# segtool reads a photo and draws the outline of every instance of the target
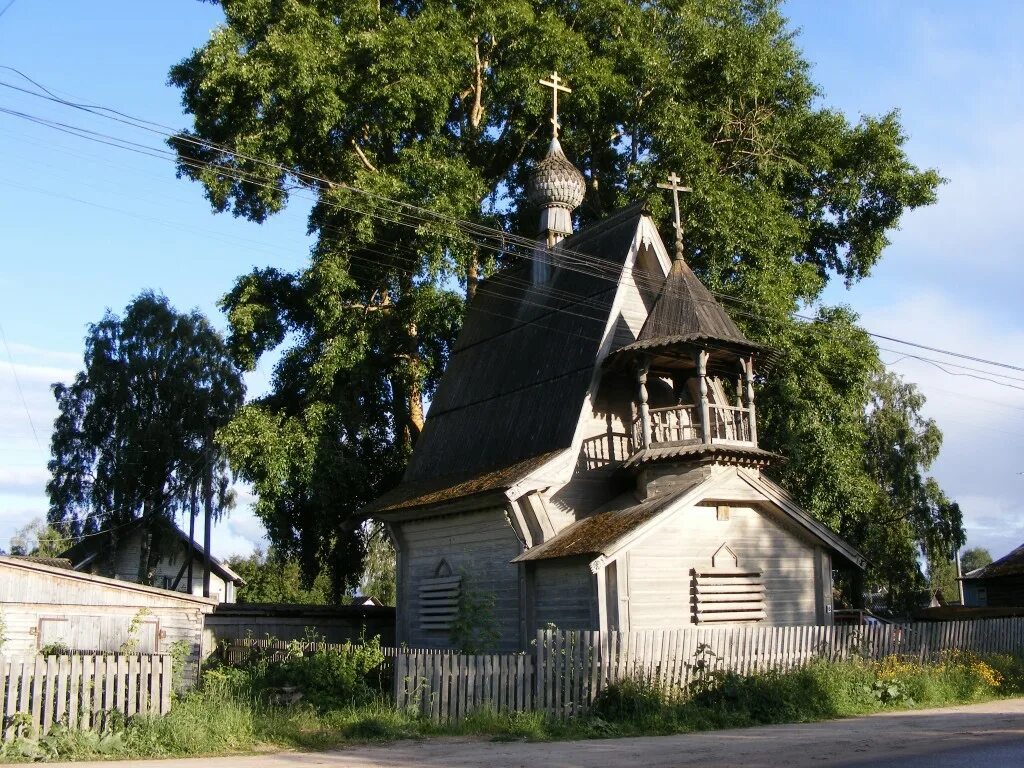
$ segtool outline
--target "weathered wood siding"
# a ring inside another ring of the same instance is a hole
[[[118,543],[118,548],[115,554],[112,571],[108,562],[98,559],[82,570],[97,575],[107,576],[137,583],[143,533],[134,529]],[[154,579],[150,586],[169,588],[177,577],[187,554],[184,547],[177,547],[173,553],[159,560],[154,568]],[[235,602],[234,584],[211,571],[211,597],[221,602]],[[204,562],[201,557],[193,557],[193,594],[202,595]],[[187,573],[183,575],[176,591],[187,592]]]
[[[765,590],[766,625],[815,624],[819,620],[820,560],[816,546],[792,528],[770,514],[752,506],[730,505],[729,520],[718,520],[715,506],[695,506],[677,513],[655,532],[633,546],[625,557],[627,574],[625,601],[620,601],[620,615],[625,602],[625,624],[619,628],[633,631],[693,625],[692,596],[692,568],[711,566],[712,555],[725,543],[736,553],[741,567],[762,570]]]
[[[598,628],[598,620],[594,577],[589,568],[589,557],[539,561],[533,564],[532,582],[534,587],[534,615],[531,637],[540,629],[552,624],[563,630],[590,630]]]
[[[176,641],[189,643],[189,658],[185,668],[185,682],[192,682],[200,660],[204,615],[213,609],[212,601],[61,569],[13,565],[10,560],[0,559],[0,610],[3,614],[5,640],[1,651],[9,655],[35,654],[44,645],[61,642],[76,650],[88,652],[118,652],[129,637],[128,631],[132,620],[138,617],[140,625],[134,636],[139,642],[138,652],[166,653]]]
[[[453,575],[463,575],[462,591],[494,600],[494,627],[500,636],[499,647],[503,650],[516,650],[520,643],[520,568],[509,562],[522,551],[522,546],[509,523],[504,508],[492,508],[480,511],[412,521],[396,524],[402,548],[402,569],[399,599],[399,641],[414,647],[433,648],[451,648],[450,633],[443,630],[426,630],[420,627],[419,585],[425,580],[434,577],[441,560],[446,561]]]

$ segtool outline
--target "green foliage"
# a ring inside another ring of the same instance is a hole
[[[595,699],[592,709],[593,715],[608,720],[644,720],[660,712],[664,705],[664,691],[646,681],[627,678],[604,687]]]
[[[246,584],[237,590],[238,603],[273,603],[326,604],[330,603],[330,585],[326,574],[319,574],[308,589],[303,586],[299,562],[294,558],[282,557],[272,546],[266,554],[258,550],[248,556],[234,556],[227,558],[226,563],[245,580]]]
[[[138,652],[140,642],[138,636],[143,619],[147,616],[151,615],[151,611],[146,607],[141,607],[133,616],[129,624],[126,639],[119,645],[119,652],[123,654],[134,654]]]
[[[463,573],[456,615],[451,625],[450,632],[452,647],[459,649],[464,653],[470,654],[491,653],[496,652],[500,636],[494,611],[496,599],[494,594],[476,589],[467,575]]]
[[[35,519],[16,531],[12,536],[9,543],[10,554],[18,556],[59,557],[74,542],[61,535],[60,531],[49,525],[43,519]]]
[[[7,640],[6,632],[7,630],[7,625],[2,606],[0,609],[0,653],[2,653],[5,644]]]
[[[927,557],[929,591],[937,592],[946,603],[959,601],[959,583],[957,579],[956,566],[954,561],[946,557],[939,556],[935,557]]]
[[[587,196],[576,218],[591,223],[626,201],[648,197],[655,178],[677,169],[695,190],[686,200],[688,257],[710,288],[751,303],[760,317],[742,320],[750,336],[782,351],[764,397],[765,442],[792,457],[780,474],[818,517],[876,555],[894,551],[898,564],[883,578],[913,582],[909,554],[922,531],[915,521],[891,536],[871,530],[882,486],[865,457],[872,376],[880,371],[877,351],[844,310],[823,309],[818,322],[805,327],[790,316],[803,303],[815,301],[834,276],[848,283],[868,277],[904,211],[933,202],[940,177],[909,162],[897,113],[863,117],[856,125],[826,107],[777,3],[738,0],[638,3],[622,0],[381,3],[315,4],[258,0],[221,0],[226,22],[170,73],[194,125],[174,141],[181,175],[199,181],[214,209],[261,221],[283,208],[296,185],[311,188],[317,199],[308,223],[317,240],[308,266],[290,274],[268,266],[243,275],[224,298],[234,358],[247,369],[272,350],[282,349],[271,393],[246,405],[223,434],[230,461],[260,494],[257,509],[276,547],[298,557],[308,581],[323,567],[331,573],[336,597],[358,582],[367,543],[357,510],[398,481],[461,321],[464,299],[500,256],[447,222],[416,220],[414,228],[396,224],[404,202],[508,232],[533,234],[536,213],[522,203],[528,160],[541,157],[547,145],[548,98],[536,81],[554,68],[567,75],[574,93],[562,103],[562,145],[587,177]],[[269,162],[302,169],[302,176],[274,170]],[[194,144],[193,136],[236,151]]]
[[[962,571],[965,575],[970,572],[993,562],[993,558],[987,549],[980,547],[974,547],[964,551],[961,556],[961,567]]]
[[[241,403],[244,391],[239,371],[228,358],[224,341],[200,312],[178,313],[164,297],[147,291],[134,298],[121,318],[108,311],[101,321],[90,326],[86,339],[85,366],[71,385],[53,384],[58,409],[51,440],[49,522],[67,536],[109,531],[105,540],[112,552],[114,539],[127,524],[141,519],[144,533],[138,576],[146,584],[157,561],[180,544],[170,529],[177,510],[195,511],[200,493],[213,495],[218,514],[230,507],[229,479],[223,457],[215,443],[215,432],[229,420]]]
[[[175,692],[182,691],[184,683],[184,672],[187,664],[192,653],[192,646],[191,642],[185,639],[179,639],[171,644],[167,651],[172,660],[172,687]]]
[[[69,655],[73,652],[72,651],[69,645],[61,640],[59,640],[46,644],[39,648],[38,655],[42,656]]]
[[[271,661],[272,652],[252,654],[240,670],[220,671],[216,682],[227,690],[245,693],[258,698],[265,697],[269,690],[289,686],[297,687],[303,696],[303,700],[321,711],[366,704],[373,698],[374,692],[367,677],[383,663],[384,659],[378,636],[357,644],[347,643],[340,649],[320,649],[305,655],[299,642],[293,642],[286,658],[280,661]]]
[[[383,525],[375,523],[369,533],[367,550],[362,578],[359,587],[361,595],[374,597],[385,605],[395,606],[396,602],[397,585],[396,580],[396,553]]]

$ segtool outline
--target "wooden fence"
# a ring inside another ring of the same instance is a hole
[[[455,653],[402,652],[396,654],[394,666],[395,701],[400,708],[420,713],[436,722],[461,719],[472,712],[487,709],[497,712],[512,712],[529,711],[535,708],[535,666],[533,656],[522,654],[487,655],[471,655]]]
[[[459,719],[480,708],[508,711],[538,710],[557,717],[570,717],[586,711],[599,693],[610,683],[629,678],[657,684],[670,697],[683,696],[696,679],[713,671],[730,671],[742,674],[797,668],[817,659],[840,660],[855,657],[878,659],[894,655],[926,662],[936,660],[942,652],[955,649],[983,653],[1024,654],[1024,618],[893,625],[780,627],[749,625],[621,633],[545,630],[538,632],[535,646],[528,654],[472,656],[454,653],[399,651],[395,657],[394,691],[396,705],[439,721]]]
[[[131,655],[75,655],[0,658],[0,740],[9,741],[21,734],[36,735],[48,733],[53,725],[60,724],[72,729],[100,730],[109,722],[113,712],[120,712],[125,718],[140,714],[165,714],[170,711],[172,688],[172,658],[168,655],[145,654]]]
[[[325,650],[333,652],[343,651],[347,648],[358,647],[358,643],[331,643],[316,641],[282,640],[274,638],[245,638],[235,640],[224,646],[223,659],[228,663],[233,664],[246,660],[251,655],[258,652],[266,655],[268,661],[282,661],[297,649],[306,655]],[[450,651],[434,649],[414,649],[391,646],[381,646],[380,649],[388,664],[401,652],[409,652],[426,655],[450,653]]]

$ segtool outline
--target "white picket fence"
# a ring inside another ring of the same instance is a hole
[[[1024,654],[1024,618],[865,626],[818,626],[784,627],[750,625],[621,633],[545,630],[538,632],[535,646],[528,654],[494,655],[401,651],[395,656],[394,697],[397,707],[417,712],[436,721],[458,720],[475,711],[487,708],[497,711],[542,711],[553,717],[568,717],[585,712],[605,686],[627,678],[643,680],[660,686],[668,696],[683,696],[696,677],[713,670],[728,670],[741,674],[795,669],[817,659],[840,660],[858,656],[875,660],[894,655],[926,662],[936,660],[942,652],[957,649],[979,653]]]
[[[74,655],[0,658],[0,739],[10,741],[18,735],[47,734],[56,723],[72,729],[102,730],[116,711],[126,717],[141,714],[165,714],[170,711],[172,694],[172,658],[168,655],[147,654],[127,655]]]

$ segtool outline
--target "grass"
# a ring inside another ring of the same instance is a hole
[[[398,710],[359,685],[338,695],[293,707],[271,707],[255,682],[267,679],[266,670],[226,670],[207,674],[203,687],[179,698],[168,715],[115,723],[106,734],[71,732],[58,728],[39,740],[23,739],[0,748],[0,761],[21,761],[190,756],[241,753],[284,749],[319,750],[347,744],[452,735],[473,736],[502,740],[545,740],[655,735],[786,722],[805,722],[880,712],[978,702],[1005,696],[1024,696],[1024,659],[1007,656],[980,657],[952,651],[935,664],[924,665],[891,657],[881,661],[815,662],[806,667],[784,673],[767,672],[748,676],[711,672],[700,676],[689,699],[668,700],[663,691],[646,683],[626,680],[604,690],[588,715],[567,720],[548,719],[538,713],[475,713],[459,723],[437,724]],[[311,664],[322,674],[323,660]]]

